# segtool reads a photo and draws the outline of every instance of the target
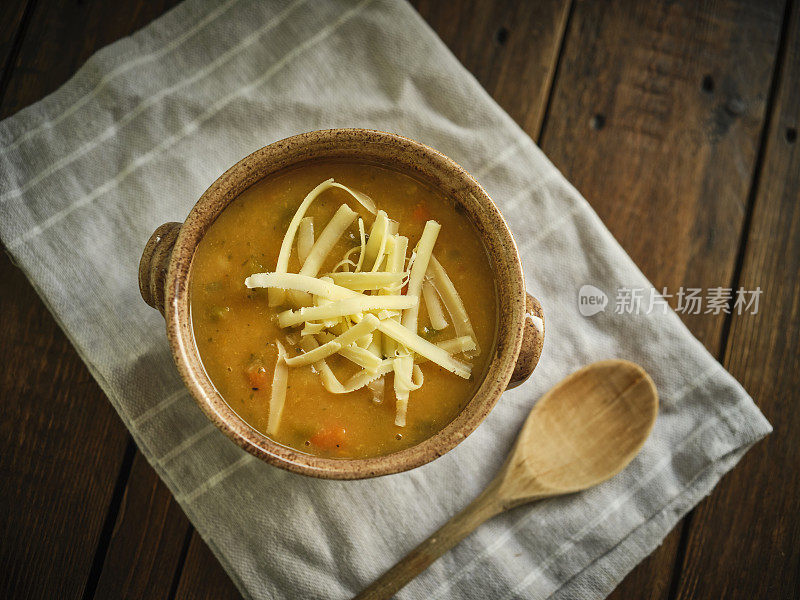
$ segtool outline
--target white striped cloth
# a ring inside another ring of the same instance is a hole
[[[569,372],[593,360],[619,356],[641,363],[653,376],[663,401],[657,424],[641,455],[619,477],[587,492],[512,511],[487,523],[402,591],[401,598],[601,598],[623,578],[770,427],[744,391],[687,331],[674,313],[633,316],[606,311],[589,318],[578,314],[577,291],[590,283],[613,295],[617,288],[651,287],[585,202],[509,117],[491,99],[407,4],[390,0],[328,1],[189,0],[138,33],[98,52],[61,90],[0,123],[0,236],[74,344],[146,455],[244,595],[251,598],[345,598],[361,589],[471,500],[496,471],[535,399]],[[505,395],[486,422],[467,440],[440,460],[408,473],[366,481],[332,482],[292,475],[251,458],[211,426],[185,392],[172,365],[160,315],[142,302],[137,289],[137,261],[150,232],[164,221],[181,220],[207,186],[230,165],[257,148],[298,132],[348,125],[394,131],[429,144],[457,160],[482,182],[510,222],[522,253],[528,285],[546,307],[548,335],[542,360],[532,381]]]

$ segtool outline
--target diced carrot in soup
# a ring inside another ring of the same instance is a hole
[[[269,382],[269,377],[266,368],[262,367],[256,371],[250,370],[246,371],[246,376],[250,386],[254,390],[266,387]]]
[[[467,216],[453,209],[453,202],[426,185],[396,171],[360,163],[321,162],[285,171],[253,185],[230,204],[209,228],[196,250],[191,275],[191,307],[196,343],[206,371],[221,395],[243,420],[277,442],[300,451],[333,458],[363,458],[391,453],[418,444],[444,427],[457,416],[478,388],[493,353],[496,324],[496,294],[488,257]],[[430,304],[436,326],[431,321],[426,303]]]
[[[419,224],[423,224],[431,218],[431,212],[425,204],[421,203],[414,207],[412,214],[412,218],[415,222]]]
[[[338,448],[341,448],[345,445],[347,433],[345,428],[338,425],[330,425],[321,429],[309,439],[310,443],[317,449],[327,451],[334,451]]]

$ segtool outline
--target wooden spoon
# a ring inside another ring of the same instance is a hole
[[[653,427],[658,409],[658,397],[653,381],[640,366],[621,360],[608,360],[592,364],[565,378],[538,401],[525,422],[513,449],[498,475],[474,501],[356,597],[356,600],[388,599],[438,558],[490,517],[530,501],[580,491],[601,483],[620,472],[640,450]]]

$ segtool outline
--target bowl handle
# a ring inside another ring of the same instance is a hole
[[[540,303],[536,298],[526,293],[526,307],[525,322],[523,326],[523,342],[512,376],[506,389],[511,389],[520,385],[530,377],[538,363],[542,350],[544,338],[544,314]]]
[[[174,245],[179,231],[182,224],[175,222],[167,222],[158,227],[150,237],[144,249],[139,266],[139,285],[141,296],[148,305],[159,310],[164,316],[164,302],[165,298],[164,291],[166,276]]]

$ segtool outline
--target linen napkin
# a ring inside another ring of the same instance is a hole
[[[99,52],[59,91],[0,123],[0,237],[68,335],[147,457],[246,598],[345,598],[360,590],[470,501],[497,470],[535,399],[564,376],[591,361],[617,356],[638,362],[651,374],[660,392],[661,408],[654,431],[638,458],[618,477],[586,492],[517,509],[486,523],[401,592],[400,598],[600,598],[607,594],[771,427],[739,384],[695,340],[671,310],[623,316],[609,309],[587,317],[579,313],[578,290],[588,283],[612,295],[617,288],[652,288],[578,193],[452,55],[409,5],[391,0],[331,1],[188,0],[138,33]],[[528,289],[543,302],[548,335],[540,365],[531,381],[505,394],[483,426],[445,457],[411,472],[367,481],[335,482],[301,477],[267,465],[240,450],[209,423],[183,388],[171,361],[161,316],[142,302],[137,287],[137,264],[146,239],[163,221],[182,220],[207,186],[228,167],[253,150],[287,136],[314,129],[354,126],[388,130],[420,140],[457,160],[483,184],[509,221],[522,255]]]

